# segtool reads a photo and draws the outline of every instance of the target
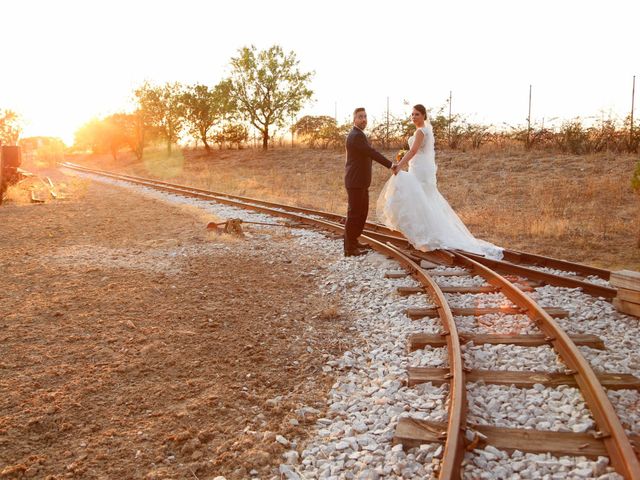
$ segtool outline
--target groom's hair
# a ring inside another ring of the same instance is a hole
[[[354,119],[357,114],[362,111],[365,111],[365,108],[363,107],[359,107],[354,110],[353,115]]]

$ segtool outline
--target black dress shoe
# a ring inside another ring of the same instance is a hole
[[[344,251],[344,255],[345,257],[358,256],[366,255],[368,253],[367,252],[358,248],[354,248],[354,249]]]

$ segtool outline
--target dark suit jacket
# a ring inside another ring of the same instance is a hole
[[[372,167],[372,159],[388,168],[392,167],[392,162],[385,157],[370,146],[364,132],[358,128],[354,126],[347,137],[346,142],[345,188],[367,188],[371,185]]]

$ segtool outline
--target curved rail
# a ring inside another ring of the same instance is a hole
[[[443,327],[443,335],[446,336],[450,374],[449,385],[449,398],[448,419],[445,446],[439,475],[439,479],[453,479],[460,478],[460,470],[465,451],[464,437],[462,433],[466,424],[466,413],[467,409],[464,364],[460,343],[460,339],[452,313],[445,296],[439,286],[429,275],[407,256],[392,245],[386,244],[394,253],[394,257],[412,273],[424,287],[436,304],[439,317]]]
[[[539,280],[545,283],[556,286],[570,288],[581,288],[584,292],[596,297],[600,297],[611,300],[617,296],[617,289],[600,285],[583,280],[541,271],[531,268],[501,260],[496,260],[487,258],[466,252],[462,252],[467,256],[492,269],[504,273],[518,275],[533,280]]]
[[[438,312],[443,328],[443,335],[446,336],[449,367],[449,395],[448,420],[444,452],[439,475],[440,480],[460,478],[460,470],[465,451],[463,430],[466,423],[466,392],[464,368],[459,336],[452,313],[444,295],[437,283],[415,262],[391,243],[383,243],[364,234],[361,239],[375,250],[393,258],[409,271],[423,286],[431,296],[438,308]],[[222,198],[200,189],[187,189],[167,185],[166,182],[157,182],[139,178],[129,179],[125,176],[109,173],[109,178],[124,179],[142,185],[149,186],[171,192],[215,201],[277,216],[293,219],[305,224],[342,234],[345,228],[338,223],[283,211],[227,198]],[[100,173],[83,167],[82,170],[92,173]]]
[[[323,217],[337,223],[344,223],[345,217],[335,213],[283,204],[225,193],[211,191],[203,189],[125,174],[117,174],[103,170],[93,169],[68,162],[64,162],[60,165],[70,168],[120,178],[126,178],[132,181],[147,181],[170,187],[190,190],[194,192],[209,194],[275,208]],[[610,278],[611,271],[599,268],[535,254],[508,249],[504,249],[504,260],[512,264],[520,264],[545,267],[566,271],[574,272],[586,276],[596,276],[606,280]],[[365,228],[369,235],[378,234],[386,241],[394,240],[407,242],[404,236],[399,232],[392,230],[385,226],[374,222],[366,222]],[[570,282],[574,282],[570,288],[588,288],[592,283],[587,282],[575,283],[581,280],[566,277],[562,277]],[[593,293],[594,295],[609,298],[615,297],[615,288]],[[519,265],[523,270],[528,268],[524,266]],[[556,283],[550,282],[550,284],[557,285]],[[528,271],[536,271],[529,268]]]
[[[485,278],[487,282],[499,288],[504,295],[517,306],[523,309],[532,321],[547,335],[547,339],[568,367],[569,373],[573,375],[592,413],[598,429],[598,437],[603,439],[612,464],[617,471],[629,479],[640,479],[640,463],[636,456],[632,445],[604,389],[587,361],[570,338],[551,316],[531,298],[506,279],[479,262],[459,252],[452,252],[459,264],[465,266]]]
[[[83,171],[89,173],[98,174],[122,180],[125,179],[134,183],[144,182],[188,191],[232,199],[257,205],[279,209],[283,209],[294,212],[323,217],[324,218],[337,223],[344,223],[345,217],[340,215],[328,212],[281,204],[277,203],[249,197],[245,197],[232,194],[217,192],[196,187],[177,184],[154,179],[125,174],[115,173],[97,169],[93,169],[68,162],[63,162],[60,165],[66,168]]]
[[[604,390],[590,366],[568,336],[550,316],[539,305],[510,282],[485,265],[465,254],[453,251],[443,251],[438,254],[456,264],[464,266],[485,278],[487,282],[501,289],[504,295],[527,314],[548,337],[549,341],[569,368],[586,400],[598,428],[598,437],[602,438],[614,468],[628,479],[640,478],[640,465],[630,442]],[[464,371],[459,338],[451,311],[439,286],[406,254],[390,241],[384,243],[367,234],[361,238],[374,249],[397,260],[414,275],[431,295],[436,303],[447,341],[450,370],[450,385],[449,416],[445,449],[439,479],[459,479],[461,464],[464,454],[464,438],[461,434],[466,423],[466,392]],[[344,229],[339,223],[284,211],[278,205],[277,209],[219,195],[204,190],[187,187],[175,186],[162,182],[98,171],[83,167],[69,166],[80,170],[185,195],[201,198],[277,216],[293,219],[302,223],[338,233],[343,233]]]

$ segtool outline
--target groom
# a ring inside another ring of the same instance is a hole
[[[345,185],[348,196],[348,209],[345,227],[344,244],[344,257],[364,255],[368,246],[358,242],[358,238],[362,232],[368,215],[369,201],[368,189],[371,183],[372,167],[372,159],[396,172],[396,165],[370,146],[364,131],[367,125],[367,115],[364,108],[356,108],[353,114],[353,122],[354,126],[347,137],[346,145]]]

